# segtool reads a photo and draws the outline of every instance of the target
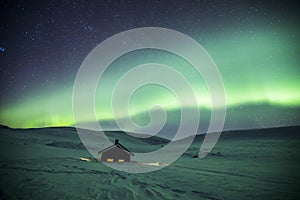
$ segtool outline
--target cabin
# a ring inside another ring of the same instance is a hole
[[[133,156],[135,155],[122,145],[120,144],[118,139],[116,139],[115,142],[115,144],[100,151],[97,153],[100,154],[101,152],[101,161],[104,162],[120,162],[118,163],[126,162],[130,162],[131,158],[131,156]]]

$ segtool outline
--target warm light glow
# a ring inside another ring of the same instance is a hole
[[[91,159],[87,158],[82,158],[84,157],[80,158],[80,160],[84,161],[91,162]]]

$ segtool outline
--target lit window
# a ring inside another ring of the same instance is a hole
[[[107,158],[107,162],[112,162],[115,161],[111,158]]]
[[[124,160],[123,159],[119,159],[118,162],[124,162]]]

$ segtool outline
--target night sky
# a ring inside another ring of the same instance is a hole
[[[218,67],[224,82],[227,105],[227,114],[225,129],[252,128],[261,128],[275,126],[300,125],[300,99],[300,51],[299,6],[295,3],[283,1],[172,1],[122,1],[2,1],[0,8],[0,75],[1,85],[0,124],[18,128],[57,126],[74,126],[72,110],[72,90],[77,71],[88,53],[106,38],[123,31],[140,27],[163,27],[182,32],[199,42],[208,52]],[[113,118],[109,105],[109,95],[118,78],[127,70],[139,64],[151,62],[164,63],[177,69],[191,81],[193,87],[203,88],[195,95],[201,100],[199,108],[204,113],[209,113],[210,99],[204,83],[183,59],[167,53],[153,50],[141,50],[120,58],[110,66],[99,89],[96,107],[97,118],[109,128],[115,128],[114,123],[109,123]],[[130,105],[130,112],[137,123],[144,124],[149,120],[145,114],[151,104],[159,102],[172,113],[177,113],[178,106],[172,95],[157,86],[149,86],[137,91]],[[84,116],[81,121],[88,121],[90,117]],[[187,105],[192,107],[197,105]]]

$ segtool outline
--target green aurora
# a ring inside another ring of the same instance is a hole
[[[215,35],[203,37],[196,34],[191,36],[196,39],[208,52],[218,67],[223,79],[226,92],[227,109],[249,105],[268,105],[272,106],[299,110],[300,104],[300,71],[299,62],[300,48],[298,30],[289,27],[283,29],[273,30],[259,29],[255,30],[247,29],[242,32],[229,31]],[[74,125],[72,109],[72,85],[75,77],[70,77],[57,84],[53,90],[35,89],[20,98],[1,105],[0,120],[1,124],[17,128],[30,128],[54,126],[70,126]],[[189,80],[199,101],[199,105],[182,105],[186,107],[210,109],[211,105],[209,93],[201,77],[188,62],[173,54],[156,50],[143,50],[130,53],[119,58],[110,66],[99,84],[96,96],[96,114],[99,121],[109,121],[115,118],[121,118],[127,116],[113,116],[110,106],[110,97],[117,80],[127,71],[133,67],[148,62],[162,63],[173,67]],[[158,103],[168,110],[175,110],[179,108],[179,104],[173,94],[164,88],[154,85],[150,85],[138,89],[130,101],[129,109],[132,117],[137,116],[141,113],[148,111],[151,106]],[[299,124],[298,115],[290,119],[290,124]],[[90,116],[82,116],[81,122],[91,120]],[[256,113],[257,117],[265,111],[260,109]],[[282,108],[275,114],[282,115]],[[237,115],[245,115],[245,113],[238,113]],[[231,117],[229,112],[226,117]],[[283,125],[278,122],[278,126]]]

